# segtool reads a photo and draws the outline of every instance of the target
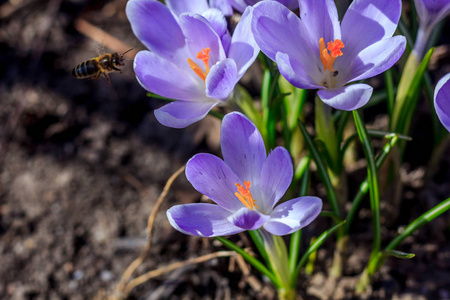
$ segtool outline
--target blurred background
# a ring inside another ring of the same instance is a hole
[[[148,98],[134,77],[132,62],[126,61],[121,73],[110,73],[111,85],[104,80],[79,80],[72,77],[72,69],[82,62],[107,52],[123,52],[131,48],[130,57],[144,48],[133,35],[125,13],[126,0],[104,1],[72,0],[9,0],[0,3],[0,294],[0,299],[101,299],[112,294],[124,271],[145,245],[147,218],[167,179],[195,153],[208,152],[219,154],[219,121],[209,116],[203,121],[182,130],[167,128],[156,121],[152,111],[164,104],[160,100]],[[450,226],[447,213],[404,242],[402,246],[406,252],[414,252],[417,256],[411,260],[390,259],[376,278],[373,289],[364,296],[368,299],[450,299]],[[129,299],[272,299],[276,295],[269,282],[227,258],[220,258],[198,265],[191,265],[149,281],[133,291]],[[166,220],[165,211],[170,205],[199,201],[200,196],[181,175],[175,183],[157,216],[151,254],[139,270],[138,274],[167,264],[223,249],[215,240],[184,236],[172,229]],[[349,299],[355,283],[370,254],[370,212],[367,202],[359,215],[360,228],[354,232],[355,241],[344,278],[330,286],[326,275],[334,247],[332,239],[318,253],[318,264],[314,275],[305,275],[300,286],[304,291],[299,293],[306,299]],[[402,218],[389,223],[382,235],[390,240],[402,226],[450,194],[450,157],[445,155],[436,176],[424,186],[423,174],[427,159],[411,161],[404,166],[402,176],[405,185]],[[425,145],[430,138],[425,120],[429,120],[430,112],[424,100],[418,110],[413,145],[407,153],[429,155],[431,149]],[[440,47],[430,67],[437,79],[449,71],[448,35],[447,44]],[[252,94],[257,92],[260,73],[258,66],[254,66],[251,74],[244,79]],[[383,123],[382,107],[376,106],[365,111],[373,124]],[[364,163],[351,169],[351,178],[357,185],[365,175]],[[330,226],[324,217],[324,222],[311,226],[310,231],[317,235]],[[242,246],[252,246],[244,236],[240,236]],[[320,196],[325,195],[320,185],[315,192]]]

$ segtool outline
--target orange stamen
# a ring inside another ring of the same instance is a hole
[[[206,72],[201,69],[192,59],[188,58],[187,59],[188,62],[193,71],[205,82],[206,77],[209,72],[210,68],[209,67],[209,61],[210,57],[209,55],[210,49],[208,46],[207,48],[203,48],[202,51],[198,52],[196,58],[202,60],[205,66],[205,68]]]
[[[332,72],[334,72],[333,66],[336,58],[339,56],[343,55],[342,51],[340,49],[344,48],[344,44],[341,40],[337,39],[333,42],[328,42],[327,44],[327,48],[325,47],[325,43],[323,38],[322,37],[319,41],[320,57],[321,61],[324,66],[324,71],[328,69]]]
[[[210,49],[208,46],[207,48],[203,48],[202,51],[198,52],[197,54],[197,58],[201,60],[202,60],[205,65],[206,72],[208,75],[209,71],[209,61],[210,57],[209,55]]]
[[[187,58],[187,60],[189,64],[192,69],[197,75],[198,76],[204,81],[205,81],[206,77],[207,74],[194,62],[189,58]]]
[[[330,52],[332,57],[337,58],[335,57],[341,56],[343,55],[342,51],[339,50],[343,48],[344,48],[344,44],[341,40],[337,39],[333,42],[328,42],[327,44],[327,48]]]
[[[254,200],[249,189],[251,185],[250,181],[244,181],[245,188],[241,185],[238,183],[234,183],[237,187],[238,192],[235,193],[235,196],[248,208],[252,210],[253,210],[254,207],[259,208],[256,204],[255,205],[256,200]]]

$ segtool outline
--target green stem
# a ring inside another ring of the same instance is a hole
[[[367,131],[359,113],[355,110],[353,114],[359,138],[362,143],[367,162],[368,175],[368,179],[370,195],[370,201],[372,213],[373,235],[373,246],[370,260],[369,261],[376,258],[380,250],[381,244],[381,233],[380,210],[380,201],[378,181],[377,172],[377,167],[375,161],[373,150]]]
[[[301,236],[303,231],[299,230],[297,231],[291,235],[290,245],[289,258],[289,271],[291,275],[295,270],[298,261],[301,242]]]
[[[248,232],[253,241],[257,248],[260,254],[266,262],[266,263],[270,263],[270,261],[267,254],[265,250],[263,237],[261,235],[257,230],[249,230]]]
[[[264,241],[265,253],[266,251],[268,257],[272,272],[277,279],[279,286],[288,289],[290,286],[290,277],[288,261],[288,255],[286,245],[282,237],[280,236],[273,235],[266,231],[266,230],[262,228],[257,231],[261,234]]]
[[[340,173],[339,152],[337,137],[336,131],[331,112],[331,107],[327,105],[316,95],[315,102],[315,126],[317,134],[317,138],[323,142],[331,160],[331,166],[329,166],[333,173],[338,174]]]

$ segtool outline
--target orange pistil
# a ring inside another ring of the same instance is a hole
[[[208,46],[207,48],[203,48],[202,51],[198,52],[196,58],[202,60],[205,66],[205,68],[206,72],[201,69],[192,59],[188,58],[187,59],[188,62],[193,71],[205,82],[206,77],[209,72],[209,61],[210,57],[209,55],[210,49]]]
[[[321,38],[319,42],[320,54],[320,58],[322,63],[324,67],[324,71],[328,69],[332,72],[334,72],[333,67],[334,62],[337,57],[343,55],[342,51],[340,49],[344,48],[344,44],[341,40],[337,39],[333,42],[328,42],[327,44],[327,48],[325,47],[325,43],[323,38]]]
[[[238,192],[235,193],[235,196],[248,208],[252,210],[253,210],[254,207],[259,208],[256,204],[255,205],[256,200],[254,200],[249,189],[251,185],[250,181],[244,181],[245,188],[241,185],[239,183],[235,183],[236,187],[237,185]]]

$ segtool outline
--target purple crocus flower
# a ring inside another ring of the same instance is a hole
[[[262,0],[228,0],[233,7],[237,10],[241,12],[243,12],[247,6],[252,6],[261,1]],[[284,5],[290,9],[295,10],[293,9],[298,9],[298,0],[272,0],[278,2]]]
[[[441,122],[446,129],[450,132],[450,73],[449,73],[440,79],[436,86],[434,96],[434,101],[436,112]]]
[[[266,1],[256,4],[253,12],[252,29],[256,42],[267,56],[277,63],[280,73],[294,86],[304,89],[319,89],[318,96],[327,104],[337,109],[344,110],[354,110],[360,108],[368,102],[373,91],[372,87],[366,84],[359,83],[348,85],[345,84],[372,77],[381,73],[390,68],[401,56],[406,46],[406,39],[402,36],[392,36],[396,29],[401,13],[401,0],[358,0],[352,2],[341,23],[339,23],[336,7],[333,0],[299,0],[300,18],[284,6],[274,1]]]
[[[416,9],[419,19],[419,28],[414,49],[415,54],[419,59],[423,56],[425,49],[426,44],[430,35],[436,24],[446,17],[450,12],[450,0],[415,0],[415,5]]]
[[[209,4],[207,0],[166,0],[165,2],[167,6],[177,18],[181,13],[190,12],[195,13],[203,15],[208,9],[213,8],[220,10],[225,16],[229,16],[233,14],[233,10],[228,0],[209,0]]]
[[[302,197],[293,199],[275,206],[289,187],[293,176],[293,168],[291,158],[287,150],[282,147],[277,147],[267,155],[262,137],[255,125],[242,114],[235,112],[226,115],[223,120],[221,131],[221,144],[224,161],[213,155],[204,153],[196,155],[187,162],[186,169],[186,177],[196,190],[210,198],[217,204],[202,203],[179,205],[174,206],[167,211],[169,221],[173,227],[185,234],[207,237],[230,235],[248,230],[254,230],[262,227],[273,235],[285,235],[296,231],[312,222],[320,213],[322,206],[322,201],[316,197]]]
[[[227,100],[232,92],[236,84],[256,58],[259,50],[254,40],[250,29],[251,13],[251,8],[245,11],[232,37],[229,37],[226,20],[222,12],[216,9],[210,9],[204,13],[207,17],[194,13],[182,13],[176,17],[177,13],[173,13],[163,4],[155,0],[130,0],[126,7],[126,12],[134,33],[138,38],[150,51],[140,51],[136,56],[134,62],[134,69],[139,83],[147,90],[167,98],[178,100],[170,103],[155,111],[155,115],[159,122],[167,126],[177,128],[183,128],[201,119],[215,106]],[[189,5],[182,7],[178,5],[179,12],[185,10]]]

